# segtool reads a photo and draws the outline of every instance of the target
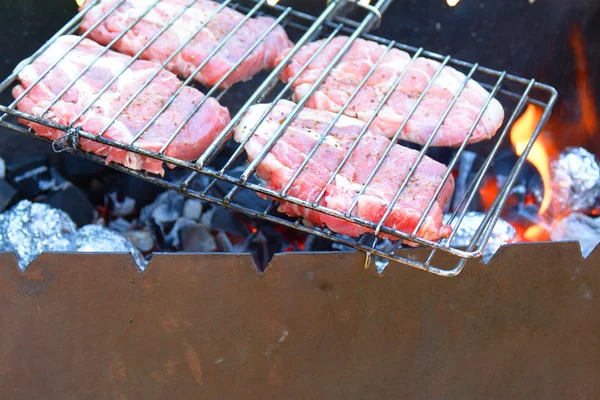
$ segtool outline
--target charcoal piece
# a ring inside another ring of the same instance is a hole
[[[181,231],[181,235],[182,251],[187,252],[202,253],[215,251],[217,248],[217,244],[213,236],[205,227],[200,224],[196,224],[183,228]]]
[[[73,182],[83,183],[91,177],[100,175],[108,170],[108,167],[102,164],[77,156],[70,154],[67,152],[62,152],[60,156],[61,169],[67,178]]]
[[[196,221],[190,219],[182,218],[178,218],[175,222],[172,227],[167,234],[163,236],[165,244],[173,248],[180,249],[181,247],[181,232],[188,227],[196,225]]]
[[[6,175],[6,164],[3,158],[0,157],[0,179],[5,179]]]
[[[7,178],[25,197],[32,198],[49,189],[54,185],[55,176],[53,176],[46,157],[26,157],[6,166],[6,174]]]
[[[6,208],[10,206],[17,197],[17,192],[5,179],[0,179],[0,212],[3,212]]]
[[[94,215],[94,207],[90,202],[85,194],[76,186],[67,182],[64,186],[63,184],[60,189],[52,192],[47,199],[43,200],[42,202],[58,209],[62,210],[68,214],[77,226],[83,226],[92,222]]]
[[[165,237],[172,227],[176,220],[182,216],[185,199],[184,196],[172,191],[167,191],[155,198],[153,203],[148,205],[141,210],[140,216],[140,220],[144,223],[149,226],[153,224],[159,227],[163,237]]]
[[[202,214],[203,208],[202,201],[197,199],[189,199],[185,200],[182,213],[184,218],[192,219],[198,221],[199,221]]]
[[[132,215],[136,209],[136,202],[133,198],[126,196],[124,198],[120,198],[116,192],[113,192],[108,195],[108,198],[111,202],[111,215],[118,217],[123,217]]]
[[[154,202],[159,195],[165,192],[165,189],[155,184],[127,174],[118,172],[109,176],[107,179],[103,193],[116,192],[123,197],[129,197],[135,200],[138,207],[144,207]]]
[[[250,233],[247,227],[242,222],[241,218],[245,218],[245,217],[221,207],[214,207],[202,215],[202,222],[205,226],[217,231],[224,232],[234,235],[246,237]]]
[[[138,230],[129,230],[124,232],[124,236],[138,249],[143,253],[147,253],[151,251],[155,246],[155,240],[154,236],[149,228],[146,228]]]
[[[267,208],[270,203],[270,200],[263,199],[258,196],[257,193],[251,190],[241,188],[232,199],[232,203],[248,208],[255,211],[262,211]],[[217,188],[223,195],[228,193],[235,185],[219,180],[217,180],[215,185]],[[232,169],[226,173],[237,178],[245,171],[246,166],[241,166]],[[259,180],[255,176],[251,176],[248,181],[250,183],[259,184]]]
[[[238,252],[236,248],[232,243],[228,236],[225,232],[218,232],[214,237],[217,244],[218,250],[218,251],[228,253],[234,253]]]
[[[133,223],[126,220],[122,218],[118,218],[108,223],[108,228],[112,230],[123,234],[133,229]]]

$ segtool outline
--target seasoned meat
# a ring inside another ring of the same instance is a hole
[[[307,107],[339,112],[371,68],[385,51],[386,47],[371,41],[357,39],[307,103]],[[415,60],[369,128],[372,133],[390,138],[394,136],[404,122],[428,83],[441,65],[436,61],[420,57]],[[401,133],[398,138],[422,145],[428,140],[449,104],[466,78],[463,74],[446,65],[434,82]],[[409,64],[411,57],[405,52],[394,48],[385,55],[373,74],[346,109],[344,114],[366,122],[370,119],[373,113],[393,84]],[[473,80],[469,81],[433,140],[432,146],[458,146],[463,142],[490,94]],[[293,84],[294,100],[297,101],[304,96],[347,41],[348,37],[338,37],[332,40]],[[473,143],[491,138],[501,126],[504,116],[503,108],[497,100],[493,98],[468,142]],[[282,72],[281,79],[285,82],[290,81],[321,45],[322,40],[304,45]]]
[[[89,70],[68,89],[43,117],[57,123],[68,125],[73,122],[87,132],[94,134],[100,133],[119,110],[159,67],[157,63],[149,61],[136,61],[112,84],[78,121],[72,121],[113,77],[118,74],[132,58],[109,50],[97,60]],[[20,84],[13,89],[13,97],[17,97],[27,88],[56,60],[61,60],[17,105],[18,110],[40,117],[42,112],[61,91],[69,85],[104,48],[93,41],[85,39],[64,57],[65,52],[78,40],[78,36],[62,36],[38,58],[19,73]],[[162,70],[106,131],[105,138],[128,144],[165,103],[170,96],[181,86],[182,82],[172,73]],[[182,129],[164,154],[190,162],[199,157],[230,120],[229,112],[214,99],[210,97]],[[201,91],[186,86],[174,101],[136,142],[135,147],[158,152],[178,127],[204,97]],[[143,170],[163,175],[163,162],[82,138],[80,142],[82,149],[106,157],[107,164],[112,161],[136,170]],[[39,135],[51,139],[61,137],[65,132],[23,120],[28,125]]]
[[[342,116],[294,182],[289,192],[292,197],[311,202],[316,201],[318,195],[325,187],[325,194],[319,204],[339,212],[347,211],[390,143],[386,138],[367,132],[331,184],[326,186],[328,180],[364,127],[364,123],[354,118]],[[270,189],[280,191],[285,187],[334,118],[335,114],[327,111],[306,108],[302,110],[258,166],[257,173]],[[361,197],[351,215],[376,223],[380,221],[397,191],[405,180],[419,153],[395,143]],[[447,170],[445,166],[425,156],[412,178],[394,205],[393,210],[385,222],[385,226],[405,232],[412,233]],[[245,149],[250,159],[255,159],[292,109],[295,104],[281,99],[246,144]],[[371,230],[353,223],[286,202],[280,205],[279,211],[292,216],[301,216],[315,225],[326,226],[339,233],[356,236]],[[453,191],[454,182],[450,176],[418,234],[423,238],[434,240],[450,235],[451,228],[442,224],[443,210]],[[267,109],[268,104],[252,106],[235,130],[234,139],[239,142],[243,141]]]
[[[241,13],[225,6],[199,33],[195,33],[217,10],[221,4],[208,0],[198,0],[181,15],[142,55],[143,59],[158,61],[162,63],[187,41],[192,40],[167,64],[167,69],[183,77],[189,77],[197,67],[205,61],[210,54],[244,17]],[[271,17],[249,18],[193,79],[203,84],[213,86],[233,67],[259,38],[275,22]],[[157,33],[163,28],[188,4],[189,0],[162,0],[112,47],[117,51],[131,55],[136,54]],[[224,82],[223,87],[247,80],[262,70],[274,68],[280,54],[292,45],[282,27],[277,25],[259,45]],[[141,16],[153,2],[149,0],[127,0],[121,5],[88,36],[102,45],[106,45],[126,29],[128,25]],[[81,32],[85,31],[110,11],[120,0],[102,0],[85,15],[81,25]]]

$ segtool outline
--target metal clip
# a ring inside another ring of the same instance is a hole
[[[376,24],[374,27],[375,29],[379,27],[381,23],[382,19],[382,15],[379,9],[376,7],[370,4],[370,1],[368,1],[358,0],[357,2],[356,0],[356,5],[372,13],[376,16],[377,20]]]
[[[75,128],[69,128],[66,133],[66,134],[56,139],[52,143],[52,148],[54,152],[59,153],[66,151],[72,152],[76,150],[79,144],[79,140],[80,126]]]

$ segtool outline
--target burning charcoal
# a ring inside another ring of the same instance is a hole
[[[552,178],[552,196],[549,210],[552,215],[564,215],[570,212],[588,213],[592,211],[596,204],[600,196],[600,167],[594,155],[582,148],[578,147],[572,147],[566,149],[560,154],[559,159],[553,162],[551,166]]]
[[[217,244],[213,236],[205,227],[200,224],[196,224],[182,228],[181,233],[182,251],[187,252],[202,253],[215,251],[217,248]]]
[[[90,202],[85,194],[77,187],[68,182],[64,183],[45,200],[43,202],[53,207],[65,211],[78,226],[82,226],[92,222],[94,215],[94,207]]]
[[[578,213],[572,213],[567,217],[555,223],[551,231],[550,238],[554,241],[579,241],[582,254],[586,258],[596,247],[600,242],[600,217],[594,218]]]
[[[165,237],[164,235],[164,241],[166,245],[176,248],[180,248],[181,244],[181,232],[186,228],[196,225],[196,221],[185,218],[178,218],[169,232]]]
[[[136,202],[133,198],[126,196],[121,200],[118,198],[118,194],[115,192],[113,192],[108,195],[108,197],[111,201],[112,207],[112,215],[119,217],[123,217],[132,215],[135,211],[136,206]]]
[[[516,237],[516,231],[514,227],[500,218],[494,228],[487,244],[483,252],[482,258],[487,263],[496,252],[503,244],[512,243]],[[456,234],[453,239],[451,245],[457,247],[465,247],[469,245],[476,231],[480,226],[485,216],[485,213],[475,212],[468,212],[458,228],[455,226],[457,219],[453,220],[452,227],[457,230]],[[450,214],[444,215],[444,224],[447,224],[450,218]]]
[[[19,267],[24,271],[31,261],[44,251],[70,251],[74,249],[72,238],[76,231],[76,225],[65,212],[53,208],[47,205],[23,200],[10,210],[2,214],[0,225],[0,241],[3,251],[14,251],[17,255]]]
[[[217,243],[218,247],[218,251],[223,252],[229,253],[233,253],[238,252],[225,232],[218,232],[215,236],[215,240]]]
[[[124,237],[118,233],[104,227],[97,225],[87,225],[78,230],[74,238],[74,243],[76,251],[81,252],[109,252],[130,253],[141,270],[145,269],[148,264],[136,247]]]
[[[5,180],[0,178],[0,212],[3,212],[15,199],[17,195],[17,191]]]
[[[141,209],[140,220],[147,225],[151,225],[154,224],[158,226],[164,238],[177,219],[181,217],[185,200],[184,196],[172,191],[167,191],[158,196],[153,203]]]
[[[203,208],[202,201],[198,199],[187,199],[184,204],[183,209],[183,217],[194,220],[199,221],[202,214]]]
[[[117,218],[109,223],[108,228],[112,230],[120,233],[123,234],[128,231],[132,229],[133,223],[126,220],[122,218]]]

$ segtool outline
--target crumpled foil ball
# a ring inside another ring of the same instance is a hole
[[[143,270],[147,267],[147,262],[139,251],[130,241],[120,234],[102,226],[98,225],[86,225],[78,230],[74,238],[74,245],[77,252],[104,252],[131,253],[139,268]]]
[[[76,225],[66,213],[42,203],[33,203],[24,199],[11,209],[0,216],[0,251],[13,251],[17,255],[19,267],[23,270],[42,252],[74,251],[72,238],[76,231]]]
[[[487,263],[502,245],[513,242],[516,237],[516,230],[512,225],[499,218],[487,243],[482,255],[483,260]],[[472,211],[467,213],[458,228],[453,228],[457,231],[450,244],[454,247],[463,247],[469,245],[475,233],[480,226],[485,216],[484,213]],[[444,216],[444,224],[447,224],[450,218],[450,213]],[[453,225],[457,222],[455,218]]]
[[[11,209],[0,215],[0,251],[7,252],[13,252],[17,255],[18,265],[23,271],[39,255],[43,252],[67,252],[71,251],[90,252],[124,252],[131,253],[142,271],[147,265],[146,261],[138,250],[125,237],[107,228],[97,225],[87,225],[78,230],[76,226],[67,213],[43,203],[33,203],[24,199]]]
[[[552,196],[549,211],[554,215],[563,215],[572,212],[580,212],[585,214],[591,212],[594,208],[600,196],[600,166],[597,161],[595,156],[586,150],[580,147],[571,147],[564,150],[560,155],[558,159],[551,164],[552,180]]]

